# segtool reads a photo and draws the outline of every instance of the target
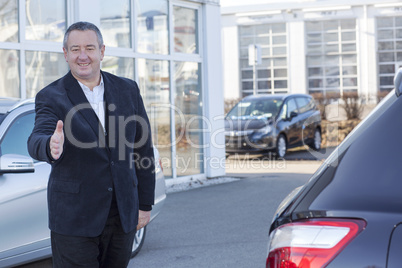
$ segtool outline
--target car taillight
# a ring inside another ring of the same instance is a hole
[[[282,225],[273,231],[270,236],[269,251],[266,263],[266,268],[307,268],[324,267],[337,256],[337,254],[361,232],[365,228],[366,224],[364,220],[335,219],[313,219]]]
[[[162,161],[163,160],[159,159],[159,165],[162,171],[163,171]]]

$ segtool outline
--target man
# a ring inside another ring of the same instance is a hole
[[[47,86],[37,94],[35,102],[36,117],[34,128],[28,142],[29,153],[35,159],[48,162],[52,165],[48,186],[49,226],[51,230],[51,238],[54,267],[127,267],[130,258],[135,232],[149,223],[154,197],[155,180],[153,150],[149,123],[138,87],[134,81],[107,73],[100,70],[105,50],[101,33],[95,25],[87,22],[79,22],[70,26],[65,33],[63,47],[64,55],[70,70],[65,76]]]

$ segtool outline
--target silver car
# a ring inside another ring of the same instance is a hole
[[[34,160],[29,156],[27,149],[27,140],[33,128],[35,115],[33,99],[21,101],[16,99],[0,99],[0,267],[9,267],[51,257],[50,234],[48,227],[47,192],[47,184],[51,166],[47,163]],[[155,148],[156,176],[155,203],[151,215],[151,221],[159,214],[166,198],[165,189],[165,179],[160,164],[158,152]],[[132,258],[136,255],[142,247],[145,238],[146,226],[137,232],[132,251]]]

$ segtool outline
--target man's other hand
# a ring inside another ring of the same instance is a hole
[[[138,222],[137,229],[138,230],[144,227],[149,223],[151,214],[151,211],[145,211],[139,210],[139,218]]]

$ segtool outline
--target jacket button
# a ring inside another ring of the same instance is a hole
[[[109,187],[111,188],[108,188],[108,191],[111,192],[113,191],[113,188]]]
[[[111,161],[111,165],[114,166],[114,161]]]

